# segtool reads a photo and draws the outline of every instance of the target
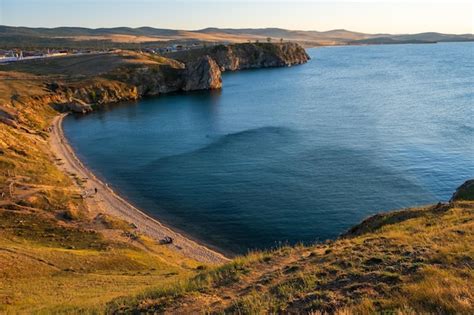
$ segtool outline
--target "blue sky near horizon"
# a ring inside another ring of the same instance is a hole
[[[253,0],[179,0],[173,1],[149,0],[0,0],[0,25],[41,27],[78,26],[95,28],[125,26],[133,27],[146,26],[162,28],[194,30],[209,27],[248,28],[275,27],[304,30],[317,30],[321,31],[340,28],[369,33],[414,33],[430,31],[449,33],[474,33],[474,0],[439,1],[435,0],[395,0],[337,0],[333,1],[307,0]]]

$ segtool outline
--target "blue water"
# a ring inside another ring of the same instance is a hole
[[[308,64],[289,68],[267,69],[227,73],[223,77],[224,87],[220,92],[201,92],[163,96],[132,103],[109,106],[103,110],[84,116],[69,117],[64,124],[66,134],[82,159],[95,171],[136,205],[170,225],[227,252],[243,253],[250,249],[272,247],[280,243],[311,242],[335,237],[364,218],[377,212],[447,200],[458,185],[474,175],[474,46],[471,42],[429,45],[405,45],[321,48],[308,50],[313,59]]]

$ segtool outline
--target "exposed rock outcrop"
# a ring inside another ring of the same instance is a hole
[[[221,67],[222,69],[232,71],[244,69],[275,67],[282,67],[305,63],[310,59],[305,50],[299,45],[295,43],[274,44],[266,43],[260,44],[240,44],[225,46],[217,46],[212,49],[211,55]]]
[[[75,113],[80,113],[84,114],[92,111],[93,110],[91,105],[85,102],[80,99],[74,98],[72,98],[70,102],[65,103],[56,105],[56,109],[60,111],[69,111]]]
[[[218,89],[222,87],[221,71],[233,71],[243,69],[290,66],[307,62],[309,57],[301,46],[295,43],[242,43],[244,44],[221,45],[200,49],[195,49],[168,56],[177,59],[172,59],[160,56],[130,52],[120,52],[116,53],[86,56],[74,56],[76,63],[80,63],[81,67],[76,69],[75,75],[66,76],[62,79],[57,79],[56,73],[69,65],[62,59],[55,59],[53,65],[44,64],[34,65],[43,67],[44,75],[35,78],[36,82],[42,82],[41,93],[36,92],[29,97],[27,93],[19,99],[11,101],[23,104],[32,111],[37,107],[52,105],[54,109],[61,111],[70,111],[78,113],[86,113],[93,110],[94,105],[98,105],[123,101],[135,100],[147,96],[153,96],[173,92],[214,89]],[[7,111],[0,108],[0,122],[14,126],[18,120],[28,121],[16,116],[10,107]],[[84,73],[83,69],[91,70]],[[24,73],[23,76],[32,74]]]
[[[179,91],[182,90],[185,80],[184,74],[186,70],[185,65],[180,63],[179,67],[174,67],[167,65],[145,65],[138,67],[131,67],[121,68],[107,76],[110,78],[121,83],[130,88],[135,89],[136,94],[136,98],[147,96],[155,96],[161,94]]]
[[[464,200],[474,200],[474,179],[472,179],[464,182],[461,186],[457,188],[451,199],[451,201]]]
[[[9,125],[9,126],[17,128],[17,123],[18,115],[14,109],[5,107],[0,105],[0,122]]]
[[[55,96],[52,103],[55,109],[61,111],[70,111],[78,113],[84,113],[92,111],[92,105],[97,105],[137,99],[147,96],[154,96],[173,92],[212,89],[217,89],[222,87],[221,72],[219,67],[214,60],[207,56],[203,56],[188,64],[178,63],[174,66],[149,64],[128,66],[119,68],[100,77],[92,78],[86,81],[64,83],[58,82],[47,83],[47,87]]]
[[[193,62],[187,64],[186,71],[186,81],[183,90],[188,91],[195,90],[214,89],[218,89],[222,87],[222,83],[221,72],[219,66],[211,57],[207,56],[200,57],[197,61]]]
[[[213,47],[179,52],[169,54],[169,57],[174,58],[180,61],[187,63],[193,60],[199,56],[207,55],[216,61],[222,71],[233,71],[247,69],[274,67],[282,67],[306,63],[310,58],[302,46],[296,43],[287,42],[278,44],[268,43],[246,43],[227,45],[218,45]]]

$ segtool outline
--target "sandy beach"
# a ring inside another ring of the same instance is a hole
[[[208,248],[167,227],[155,219],[138,209],[114,192],[109,186],[94,175],[78,158],[75,154],[64,135],[62,127],[62,121],[67,114],[61,114],[53,119],[50,141],[51,152],[62,162],[59,167],[68,174],[75,174],[80,178],[88,179],[81,188],[85,194],[89,193],[92,197],[85,198],[88,208],[95,211],[115,216],[135,225],[138,231],[158,241],[166,237],[170,237],[174,240],[172,244],[165,245],[180,252],[186,256],[201,262],[206,263],[218,264],[230,261],[224,255]],[[97,187],[97,193],[94,192]]]

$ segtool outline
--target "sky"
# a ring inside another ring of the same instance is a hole
[[[170,0],[166,1],[160,0],[0,0],[0,25],[39,27],[77,26],[94,28],[126,26],[131,27],[149,26],[159,28],[194,30],[209,27],[238,28],[252,28],[275,27],[297,30],[315,30],[322,31],[334,29],[344,29],[368,33],[415,33],[431,31],[447,33],[474,33],[474,0],[431,0],[357,0],[324,0],[278,0]]]

